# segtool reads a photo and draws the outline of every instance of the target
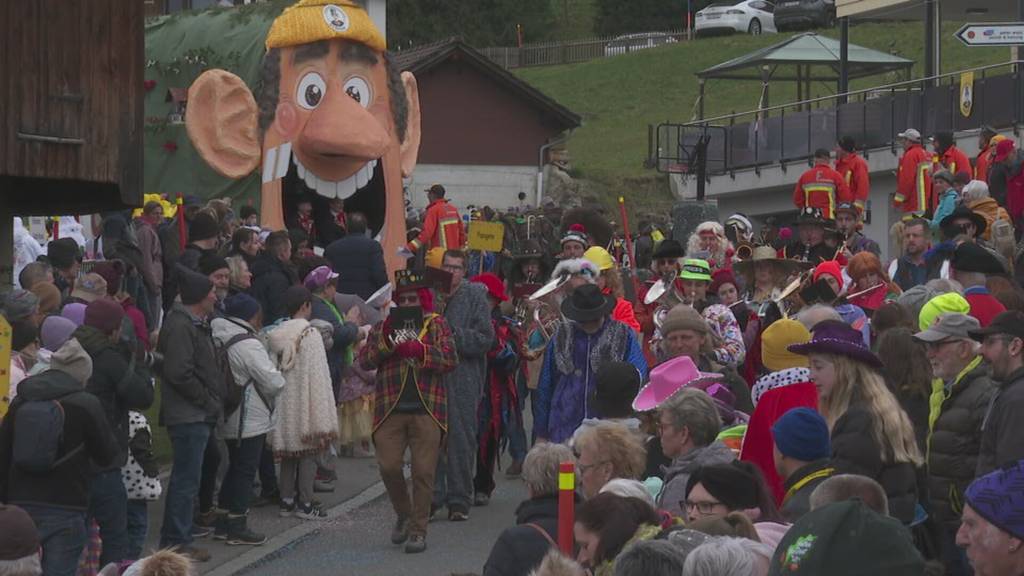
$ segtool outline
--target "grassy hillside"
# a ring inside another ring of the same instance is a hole
[[[624,192],[628,196],[642,193],[646,201],[651,190],[665,192],[664,179],[641,166],[647,151],[647,125],[666,121],[679,122],[691,120],[698,91],[695,72],[749,52],[781,41],[787,35],[766,35],[758,37],[734,35],[726,37],[711,38],[567,66],[518,69],[515,73],[582,116],[584,124],[574,135],[570,143],[572,163],[582,177],[600,183],[612,196]],[[923,23],[888,23],[884,24],[862,24],[851,28],[851,42],[902,56],[919,62],[913,69],[914,78],[923,75]],[[761,91],[759,84],[730,81],[713,81],[707,85],[706,117],[755,108]],[[943,29],[943,72],[1010,60],[1009,50],[1004,48],[967,48],[951,36],[961,24],[948,22]],[[776,105],[796,99],[796,88],[792,83],[779,83],[771,85],[771,102]],[[856,82],[854,88],[883,84],[895,78],[875,77]],[[833,94],[834,84],[819,83],[811,88],[815,96]],[[828,35],[838,37],[837,29],[823,32]]]

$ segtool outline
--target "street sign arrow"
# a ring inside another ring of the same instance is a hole
[[[968,46],[1009,46],[1024,45],[1024,22],[1001,22],[999,23],[969,23],[964,25],[955,33],[955,37]]]

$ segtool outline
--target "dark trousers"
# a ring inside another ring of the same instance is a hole
[[[127,518],[126,559],[136,559],[140,558],[146,538],[148,529],[148,501],[144,500],[129,500],[127,508]]]
[[[127,515],[128,500],[120,469],[116,468],[95,474],[90,484],[90,498],[89,517],[95,519],[99,527],[102,540],[102,551],[100,557],[100,565],[104,566],[109,563],[116,563],[128,558]]]
[[[259,467],[259,474],[261,490],[260,489],[261,496],[268,496],[279,489],[273,454],[268,444],[264,443],[260,456]]]
[[[35,524],[40,540],[42,551],[41,567],[45,576],[76,576],[79,559],[88,539],[86,527],[86,512],[71,510],[55,507],[27,504],[17,504],[29,514]]]
[[[473,482],[475,494],[485,494],[489,496],[495,489],[494,472],[498,454],[498,446],[500,437],[490,428],[492,421],[490,399],[485,395],[480,404],[478,425],[477,429],[479,437],[477,443],[478,454],[476,460],[476,470]],[[500,435],[500,423],[498,433]]]
[[[259,468],[266,435],[262,434],[257,436],[240,440],[234,439],[226,440],[228,455],[228,469],[223,481],[219,495],[219,507],[225,509],[232,515],[244,515],[248,510],[252,494],[252,486]]]
[[[525,458],[526,454],[529,449],[525,427],[525,416],[522,416],[525,412],[526,399],[530,392],[526,379],[521,373],[517,375],[517,392],[520,416],[516,417],[513,413],[509,419],[507,432],[508,436],[508,451],[513,461],[522,462]],[[536,393],[531,396],[531,404],[536,402]]]
[[[177,545],[186,545],[192,543],[193,511],[193,503],[199,491],[204,455],[212,430],[212,425],[207,423],[190,423],[166,426],[172,446],[173,455],[172,468],[167,490],[164,515],[161,531],[160,547],[164,548]]]
[[[199,511],[202,513],[208,512],[213,506],[218,472],[221,460],[217,439],[215,435],[211,433],[203,454],[201,476],[198,498],[199,502]]]

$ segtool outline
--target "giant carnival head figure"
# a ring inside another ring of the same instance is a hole
[[[385,40],[362,5],[355,0],[302,0],[281,12],[269,29],[257,95],[237,76],[224,70],[207,70],[190,86],[186,122],[190,137],[200,155],[217,172],[237,180],[259,169],[262,173],[261,212],[264,226],[283,228],[285,211],[291,211],[301,198],[312,198],[316,209],[329,214],[329,202],[343,200],[345,211],[366,214],[372,234],[381,240],[390,269],[403,267],[395,252],[405,241],[405,229],[402,178],[410,176],[416,164],[420,139],[420,115],[417,82],[410,72],[400,73],[387,52]]]

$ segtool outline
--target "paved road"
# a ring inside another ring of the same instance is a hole
[[[253,576],[325,575],[392,576],[413,573],[417,576],[448,576],[454,574],[480,574],[493,543],[503,529],[513,524],[515,507],[527,496],[522,480],[508,480],[499,472],[498,485],[489,506],[473,508],[468,522],[455,523],[442,519],[433,521],[428,528],[428,551],[415,555],[403,554],[401,547],[392,546],[388,537],[395,518],[387,496],[380,496],[365,506],[345,511],[330,521],[321,523],[315,530],[240,573]]]

